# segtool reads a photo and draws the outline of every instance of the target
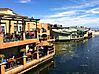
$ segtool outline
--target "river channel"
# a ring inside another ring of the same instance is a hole
[[[24,74],[99,74],[99,36],[95,36],[95,37],[89,39],[83,40],[85,41],[75,42],[59,42],[55,43],[56,50],[56,54],[53,59],[52,61],[51,59],[51,61],[39,66],[40,67],[38,67],[27,72]]]

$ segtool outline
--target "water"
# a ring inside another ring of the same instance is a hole
[[[54,59],[53,63],[52,61],[41,66],[42,67],[35,68],[35,70],[33,69],[25,73],[26,74],[99,74],[99,36],[95,36],[95,37],[88,40],[86,40],[79,42],[60,42],[55,44],[56,46],[56,54],[54,58]],[[47,64],[51,63],[50,64],[50,65]],[[47,65],[49,66],[46,66]],[[53,66],[50,66],[51,65]],[[44,69],[41,69],[42,68]]]

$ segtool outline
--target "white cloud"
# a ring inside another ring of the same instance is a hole
[[[18,2],[23,3],[27,3],[32,1],[30,0],[21,0]]]
[[[76,6],[78,5],[73,6],[65,7],[67,6],[56,8],[51,9],[57,12],[55,14],[47,15],[42,19],[41,18],[41,22],[50,23],[55,24],[59,24],[65,26],[74,26],[86,24],[88,25],[88,23],[90,27],[90,23],[95,23],[99,24],[99,18],[92,15],[94,15],[99,14],[99,8],[94,7],[97,5],[99,5],[99,1],[97,0],[88,2],[85,3],[81,3],[83,4]],[[90,17],[91,16],[93,17]]]
[[[99,24],[99,18],[87,18],[89,17],[83,18],[77,17],[73,18],[69,17],[64,17],[55,19],[50,18],[46,19],[42,19],[41,22],[50,23],[55,24],[59,24],[65,26],[74,26],[86,24],[91,23],[95,23]],[[90,27],[90,24],[89,25]]]
[[[53,15],[47,16],[50,18],[60,17],[64,17],[65,15],[65,17],[74,15],[75,13],[75,11],[63,11],[65,12],[60,12]]]
[[[99,25],[99,18],[95,17],[87,17],[90,16],[93,14],[95,14],[99,12],[99,10],[98,12],[99,8],[94,8],[89,10],[84,11],[85,14],[81,14],[83,15],[79,14],[78,16],[74,16],[80,11],[78,10],[67,11],[61,12],[59,14],[59,12],[53,15],[49,15],[44,17],[41,21],[42,22],[55,24],[59,24],[65,26],[75,26],[84,24],[93,23],[98,23]],[[90,26],[90,25],[89,24],[89,26]]]
[[[87,13],[98,14],[99,14],[99,6],[98,8],[94,8],[88,11],[85,12]]]
[[[99,1],[97,0],[88,2],[84,1],[86,2],[81,2],[81,4],[79,5],[67,6],[59,7],[53,8],[50,10],[66,10],[75,9],[79,9],[84,8],[91,7],[95,6],[99,4]],[[75,2],[75,0],[71,0],[74,2]]]

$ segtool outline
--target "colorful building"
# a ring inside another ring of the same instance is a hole
[[[12,10],[8,8],[0,8],[0,74],[14,74],[18,73],[23,72],[28,69],[28,68],[33,67],[52,58],[54,58],[53,57],[55,53],[54,45],[50,42],[52,42],[52,40],[48,41],[50,38],[50,32],[47,24],[43,24],[39,22],[40,19],[29,18],[26,16],[22,16],[18,14],[17,14]],[[46,29],[46,32],[45,29],[43,33],[42,28]]]

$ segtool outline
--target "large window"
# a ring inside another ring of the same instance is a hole
[[[15,23],[14,26],[14,31],[16,31],[21,32],[22,30],[22,23],[18,22],[20,23]]]

